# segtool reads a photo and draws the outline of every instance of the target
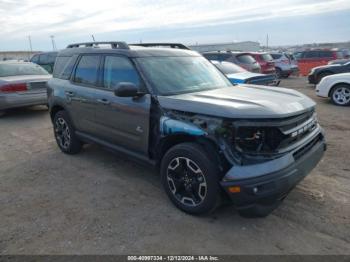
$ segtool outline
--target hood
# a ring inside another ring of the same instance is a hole
[[[296,91],[283,88],[270,87],[251,85],[241,85],[207,91],[185,94],[169,96],[158,96],[158,100],[161,107],[168,109],[183,111],[207,115],[220,117],[241,119],[248,118],[281,118],[296,115],[311,109],[315,106],[315,102],[306,96]]]
[[[33,81],[44,81],[48,80],[53,77],[50,75],[15,75],[17,76],[0,77],[0,81],[11,82],[17,82],[26,81],[24,82]]]
[[[326,65],[315,67],[314,66],[313,70],[316,70],[328,68],[338,67],[342,65],[339,64],[329,64],[331,65]]]
[[[247,72],[243,72],[231,74],[227,74],[226,76],[230,79],[244,80],[254,77],[265,76],[265,75],[257,73],[253,73],[248,71]]]

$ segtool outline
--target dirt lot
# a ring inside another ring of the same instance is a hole
[[[243,254],[350,254],[350,108],[335,107],[329,101],[315,97],[313,86],[307,86],[305,78],[293,78],[282,81],[281,86],[292,87],[312,97],[318,104],[317,110],[320,121],[326,131],[328,143],[328,151],[320,164],[287,198],[282,205],[268,217],[263,219],[246,219],[239,216],[232,206],[222,207],[213,214],[205,217],[193,217],[180,212],[170,203],[162,189],[158,177],[153,171],[105,151],[97,146],[88,146],[77,156],[67,156],[60,152],[54,140],[47,110],[41,107],[11,111],[0,119],[0,254],[136,254],[141,253],[156,254],[186,254],[190,253]]]

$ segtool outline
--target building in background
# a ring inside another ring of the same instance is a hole
[[[39,53],[41,52],[37,51],[4,51],[0,51],[0,61],[9,60],[29,60],[34,54]]]
[[[251,41],[246,41],[242,42],[223,43],[209,44],[201,44],[189,46],[191,49],[199,52],[220,51],[244,51],[255,52],[261,50],[261,48],[260,43]]]

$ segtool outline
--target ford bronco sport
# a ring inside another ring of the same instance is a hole
[[[293,90],[250,85],[234,85],[209,61],[196,52],[182,49],[131,46],[123,42],[96,42],[70,45],[59,53],[54,68],[53,77],[48,84],[48,97],[55,138],[60,149],[66,154],[75,154],[81,150],[83,143],[95,143],[159,168],[162,183],[169,198],[179,209],[192,214],[210,213],[223,200],[231,200],[242,215],[266,216],[285,198],[289,191],[313,169],[323,156],[325,145],[323,132],[317,121],[314,101]]]

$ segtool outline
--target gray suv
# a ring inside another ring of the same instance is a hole
[[[232,201],[243,216],[266,216],[285,198],[289,191],[311,171],[322,158],[325,148],[324,136],[315,114],[315,103],[307,97],[293,90],[250,85],[235,86],[209,61],[196,52],[182,49],[138,47],[121,42],[71,44],[59,53],[54,68],[53,77],[48,84],[48,97],[55,138],[60,149],[67,154],[79,153],[84,143],[96,143],[111,150],[158,168],[164,188],[171,201],[180,209],[191,214],[202,214],[214,210],[221,201]]]

